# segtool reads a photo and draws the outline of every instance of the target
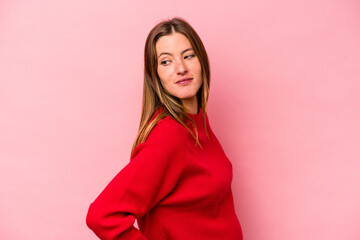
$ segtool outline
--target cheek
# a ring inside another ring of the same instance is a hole
[[[160,79],[161,83],[163,83],[164,76],[164,72],[159,68],[157,69],[157,73]]]
[[[193,67],[193,71],[197,74],[201,74],[201,65],[199,60],[198,59],[195,63],[194,61]]]
[[[158,72],[157,72],[160,79],[160,82],[163,87],[168,91],[168,85],[170,80],[168,79],[170,79],[168,75],[167,71],[163,70],[165,69],[159,69],[158,67]]]
[[[160,67],[157,68],[157,73],[160,78],[162,78],[162,72]]]
[[[167,82],[171,81],[172,77],[172,72],[170,67],[166,68],[158,68],[157,72],[162,84],[166,84]]]
[[[201,67],[200,62],[196,67],[195,71],[197,76],[201,78]]]

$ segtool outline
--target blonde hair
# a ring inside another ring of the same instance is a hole
[[[144,52],[144,79],[143,96],[141,120],[137,136],[133,146],[132,151],[140,144],[146,141],[147,138],[153,128],[159,120],[167,116],[170,116],[187,129],[194,138],[197,143],[201,146],[198,139],[198,134],[197,127],[194,121],[186,114],[185,109],[179,98],[169,94],[162,86],[157,71],[158,64],[156,50],[156,43],[159,38],[163,36],[170,35],[175,32],[181,33],[188,38],[200,63],[201,67],[202,84],[197,93],[198,107],[202,107],[202,117],[207,135],[206,120],[205,112],[209,94],[210,76],[209,60],[203,44],[200,38],[194,29],[184,19],[178,18],[174,18],[169,20],[163,21],[156,25],[149,33],[146,40]],[[189,120],[194,130],[193,133],[184,121],[185,119]],[[160,106],[164,109],[154,117],[154,115]]]

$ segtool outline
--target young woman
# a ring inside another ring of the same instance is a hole
[[[142,115],[138,134],[134,144],[130,162],[119,172],[90,206],[87,217],[87,224],[100,239],[153,240],[241,240],[243,235],[235,212],[231,188],[232,174],[232,166],[211,129],[205,112],[209,92],[210,72],[207,54],[199,37],[193,28],[183,19],[175,18],[160,23],[151,30],[145,43],[145,64]],[[137,218],[139,230],[133,226]]]

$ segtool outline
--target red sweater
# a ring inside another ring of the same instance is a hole
[[[197,125],[199,137],[202,148],[195,144],[195,140],[186,129],[170,117],[160,120],[153,129],[145,143],[138,145],[135,149],[128,164],[119,172],[90,206],[87,217],[87,224],[100,239],[149,240],[242,240],[241,228],[234,209],[233,198],[231,189],[232,173],[232,166],[221,146],[211,129],[207,119],[207,125],[210,139],[206,135],[202,121],[201,109],[199,114],[189,114]],[[133,226],[135,219],[137,219],[140,231]]]

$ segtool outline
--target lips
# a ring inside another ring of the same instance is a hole
[[[183,78],[177,81],[176,84],[178,84],[182,85],[190,83],[193,79],[194,78],[192,78],[186,77],[188,78]]]

